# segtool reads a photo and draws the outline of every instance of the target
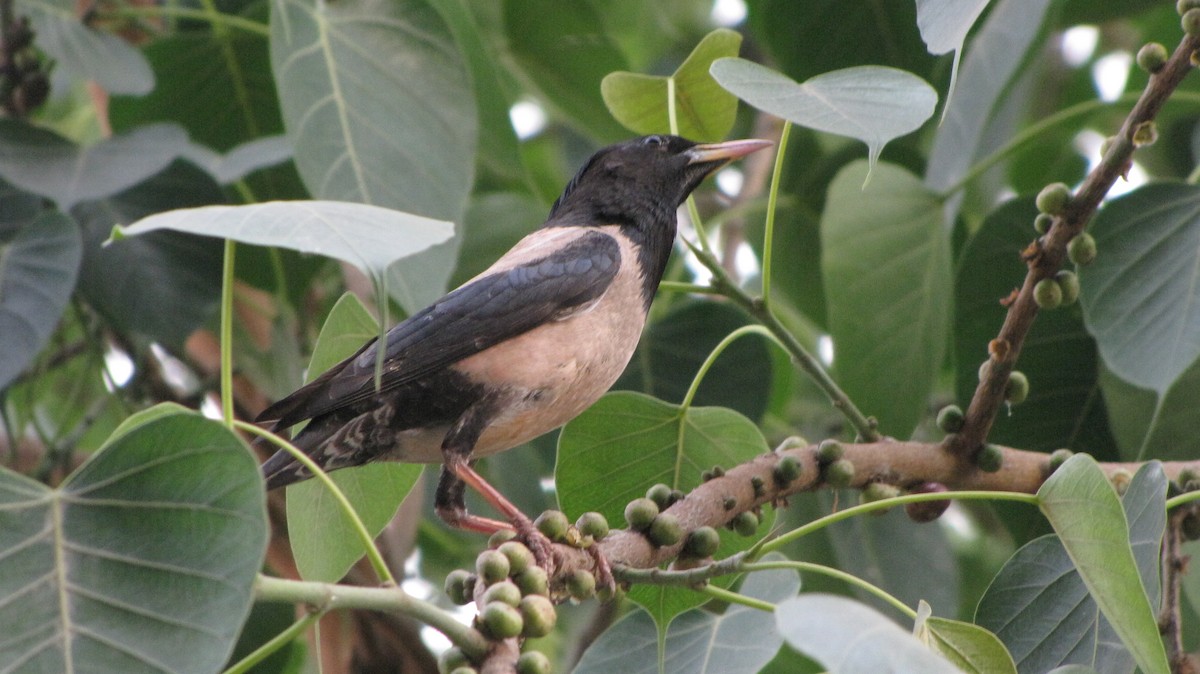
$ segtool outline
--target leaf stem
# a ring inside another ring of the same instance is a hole
[[[220,393],[222,408],[222,419],[226,425],[232,427],[235,422],[233,404],[232,367],[232,349],[233,293],[235,279],[236,241],[226,238],[224,247],[221,303],[220,314]]]
[[[356,511],[345,495],[320,466],[291,443],[274,433],[247,422],[235,420],[234,427],[238,429],[267,439],[277,446],[284,449],[313,474],[314,478],[321,482],[333,497],[350,523],[362,543],[367,557],[379,578],[386,585],[396,585],[395,580],[368,530]]]
[[[684,293],[703,294],[713,295],[720,294],[719,291],[711,286],[673,281],[662,281],[659,285],[659,290],[670,292]]]
[[[1166,507],[1168,511],[1194,502],[1200,502],[1200,491],[1191,491],[1173,497],[1166,500]]]
[[[743,564],[740,570],[750,572],[762,570],[789,569],[804,572],[816,573],[837,579],[861,589],[881,599],[912,619],[916,619],[916,612],[901,601],[881,588],[861,578],[837,569],[820,564],[798,561],[780,561],[755,562]]]
[[[324,615],[326,611],[313,611],[296,621],[286,629],[247,655],[238,662],[224,671],[223,674],[244,674],[271,655],[296,638],[316,622]]]
[[[784,120],[777,149],[769,192],[764,231],[761,280],[762,290],[761,300],[764,308],[770,309],[770,301],[773,241],[773,236],[782,168],[791,127],[791,121]]]
[[[696,591],[715,599],[756,609],[770,613],[774,612],[775,606],[769,602],[752,598],[742,594],[711,585],[707,585],[696,589]]]
[[[115,7],[100,14],[104,16],[135,18],[156,18],[161,17],[191,19],[208,22],[214,24],[223,24],[231,28],[236,28],[266,38],[270,36],[270,28],[265,24],[235,15],[220,13],[212,14],[204,10],[174,5],[168,6],[161,5],[140,7],[130,6]]]
[[[787,349],[771,332],[761,325],[747,325],[738,328],[727,335],[713,349],[698,370],[680,406],[680,413],[684,415],[691,406],[699,387],[707,373],[717,359],[726,348],[739,338],[748,334],[759,334],[778,344],[782,348]]]

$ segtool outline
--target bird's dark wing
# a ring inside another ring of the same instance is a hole
[[[616,240],[603,232],[591,231],[545,257],[482,277],[457,289],[387,332],[380,393],[400,387],[538,326],[564,317],[603,295],[621,266],[620,249]],[[300,422],[365,400],[377,394],[374,382],[377,339],[365,345],[359,352],[331,368],[320,377],[264,410],[257,421],[272,423],[275,429],[286,428]]]

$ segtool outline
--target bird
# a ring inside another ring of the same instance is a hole
[[[381,342],[376,338],[311,382],[264,409],[255,421],[277,433],[308,420],[291,442],[326,472],[380,460],[443,464],[434,500],[436,513],[451,526],[487,534],[510,528],[526,539],[538,537],[532,522],[473,469],[474,460],[517,446],[567,423],[601,397],[615,382],[632,357],[674,245],[678,208],[707,176],[734,160],[773,144],[755,139],[702,144],[674,135],[647,135],[603,148],[588,158],[554,203],[544,224],[523,238],[486,270],[390,329]],[[261,465],[268,490],[313,477],[308,469],[282,448]],[[463,496],[470,485],[506,520],[496,520],[468,513]],[[541,563],[547,555],[548,542],[530,546]],[[377,349],[384,349],[381,379],[375,384]]]

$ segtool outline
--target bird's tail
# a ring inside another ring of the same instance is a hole
[[[267,490],[283,487],[312,477],[312,473],[299,462],[287,451],[280,449],[266,461],[262,464],[261,468],[266,484]]]

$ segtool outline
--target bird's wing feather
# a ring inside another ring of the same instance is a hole
[[[561,319],[604,294],[621,265],[619,244],[610,235],[592,230],[542,258],[482,276],[457,289],[387,332],[380,392],[398,388],[545,323]],[[303,421],[367,399],[377,394],[374,381],[377,341],[373,341],[313,381],[263,411],[257,421],[272,423],[275,429],[286,428]]]

